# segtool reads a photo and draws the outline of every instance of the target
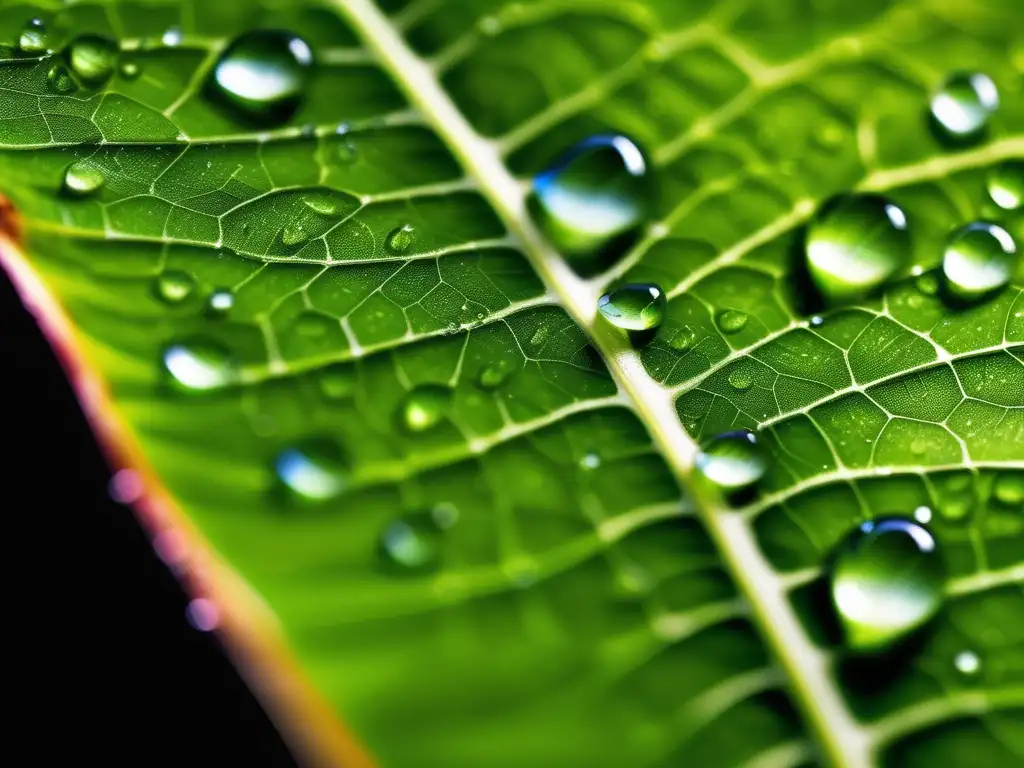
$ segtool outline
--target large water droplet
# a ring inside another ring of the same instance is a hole
[[[56,93],[65,94],[75,92],[78,87],[67,68],[62,63],[56,63],[48,71],[47,77],[50,88]]]
[[[208,391],[223,388],[237,382],[239,377],[239,370],[234,359],[225,348],[216,343],[196,340],[184,343],[172,344],[165,349],[162,358],[164,368],[170,375],[174,384],[180,389],[191,391]]]
[[[339,203],[334,197],[320,193],[311,193],[303,198],[304,205],[311,210],[319,214],[326,216],[332,216],[338,213],[339,207]]]
[[[984,73],[970,73],[958,72],[949,76],[938,91],[932,97],[930,107],[931,115],[935,124],[944,137],[955,140],[961,140],[973,137],[984,129],[991,115],[999,105],[998,91],[993,81]]]
[[[513,371],[513,367],[511,363],[505,359],[501,359],[490,363],[481,370],[478,379],[478,383],[480,387],[486,390],[493,390],[498,388],[507,382]]]
[[[105,177],[100,169],[87,161],[79,161],[71,164],[66,170],[64,177],[64,189],[69,193],[75,196],[87,196],[99,190],[105,184]]]
[[[350,475],[349,464],[343,451],[337,443],[327,438],[309,438],[281,451],[274,460],[275,473],[284,486],[300,498],[311,501],[323,501],[336,497],[347,487]]]
[[[755,435],[748,431],[735,431],[720,435],[711,440],[696,457],[695,464],[699,471],[718,489],[727,495],[734,495],[751,489],[762,479],[768,468],[768,463]]]
[[[1024,472],[1011,472],[1007,471],[996,476],[993,486],[993,496],[998,502],[1011,508],[1015,508],[1019,511],[1024,512]]]
[[[955,231],[948,240],[943,257],[942,268],[945,286],[951,295],[965,301],[976,300],[1002,288],[1009,283],[1014,273],[1018,259],[1017,247],[1011,235],[1000,226],[986,222],[974,222]]]
[[[848,647],[857,652],[877,652],[885,650],[923,625],[937,613],[942,603],[944,569],[933,536],[918,523],[900,518],[889,518],[864,523],[851,533],[837,552],[830,573],[831,596],[842,626]]]
[[[47,52],[48,40],[48,35],[44,24],[41,19],[33,18],[27,22],[20,32],[18,40],[18,47],[21,52],[27,54],[41,54]]]
[[[443,533],[457,520],[457,510],[449,505],[438,506],[444,511],[440,514],[432,512],[421,512],[404,515],[390,522],[381,533],[380,542],[381,552],[388,563],[404,571],[415,571],[419,572],[433,569],[441,563]],[[448,511],[455,512],[454,516]]]
[[[666,298],[659,286],[651,284],[627,284],[600,297],[598,304],[598,309],[603,317],[618,328],[630,331],[650,331],[658,328],[664,320],[666,312]]]
[[[444,418],[450,401],[451,393],[448,388],[436,385],[423,385],[412,390],[405,400],[401,409],[401,418],[403,426],[411,432],[422,432],[435,426]]]
[[[830,200],[814,218],[808,228],[806,240],[806,257],[810,275],[827,301],[838,302],[860,297],[875,289],[906,265],[910,256],[910,238],[905,214],[900,208],[883,197],[875,195],[844,195]]]
[[[717,314],[715,320],[718,327],[722,332],[731,335],[740,332],[746,325],[748,321],[748,315],[740,310],[727,309]]]
[[[988,173],[986,181],[988,193],[995,204],[1005,210],[1017,210],[1024,206],[1024,160],[1009,160],[996,166]]]
[[[177,270],[170,270],[163,273],[158,277],[156,286],[158,296],[166,302],[172,304],[181,302],[191,294],[195,287],[195,280],[187,273]]]
[[[119,52],[118,44],[112,39],[94,34],[82,34],[71,41],[65,53],[66,58],[73,73],[83,82],[93,86],[100,85],[112,75],[116,65]]]
[[[648,219],[652,205],[652,191],[645,157],[635,143],[622,135],[600,135],[583,140],[572,147],[547,170],[535,177],[529,203],[531,212],[552,244],[569,257],[591,256],[633,236]]]
[[[246,33],[234,40],[221,55],[214,68],[209,88],[211,94],[227,103],[247,118],[261,123],[285,121],[292,116],[301,103],[313,61],[313,55],[307,43],[292,33],[279,30],[257,30]]]
[[[396,254],[401,254],[406,252],[410,248],[414,241],[414,230],[412,226],[408,225],[404,225],[391,231],[387,236],[385,244],[388,250]]]

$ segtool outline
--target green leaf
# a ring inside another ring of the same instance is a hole
[[[796,267],[805,222],[827,198],[852,189],[886,193],[908,213],[917,267],[933,270],[948,232],[976,217],[998,220],[1022,243],[1024,215],[995,207],[985,191],[986,175],[1003,160],[1024,157],[1024,34],[1018,2],[742,2],[414,0],[252,3],[248,1],[3,4],[0,41],[15,43],[29,18],[42,17],[53,53],[0,51],[0,187],[19,213],[0,245],[5,263],[54,335],[113,454],[161,478],[139,506],[149,524],[201,533],[192,587],[223,602],[228,639],[295,737],[320,758],[361,762],[318,714],[318,701],[387,766],[897,766],[1013,766],[1024,760],[1024,511],[1007,488],[1024,477],[1024,271],[1001,293],[972,307],[951,307],[907,273],[879,296],[811,318]],[[911,649],[869,662],[844,655],[822,594],[822,570],[834,545],[866,517],[910,514],[925,505],[949,572],[945,609]],[[657,216],[635,246],[605,273],[583,279],[547,244],[525,212],[526,180],[577,139],[608,130],[627,132],[650,152],[660,195]],[[318,60],[297,113],[279,126],[248,123],[206,89],[216,57],[240,32],[282,28],[306,39]],[[730,510],[696,481],[693,466],[699,442],[737,426],[760,430],[773,464],[756,500]],[[952,148],[939,143],[925,119],[929,93],[954,69],[984,70],[1000,88],[1001,103],[982,140]],[[670,300],[657,338],[638,350],[596,314],[597,297],[620,281],[660,284]],[[79,32],[116,38],[121,65],[102,89],[53,80],[61,49]],[[160,363],[172,349],[177,360],[207,391],[172,386]],[[749,317],[735,333],[722,333],[714,318],[727,309]],[[439,508],[459,518],[445,529],[427,516]],[[963,651],[981,660],[976,672],[957,670]],[[209,296],[227,289],[230,307],[208,307]],[[403,570],[381,554],[402,547]],[[243,583],[262,605],[229,591]],[[70,165],[81,183],[62,188]]]

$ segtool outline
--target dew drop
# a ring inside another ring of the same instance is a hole
[[[69,165],[65,172],[63,185],[65,190],[70,194],[79,197],[87,196],[96,192],[105,184],[105,178],[101,170],[87,161],[78,161]]]
[[[1024,206],[1024,160],[1008,160],[991,169],[987,176],[986,183],[989,195],[996,205],[1005,210],[1017,210]]]
[[[493,390],[499,388],[507,382],[513,371],[513,366],[506,360],[502,359],[487,364],[480,372],[478,379],[478,385],[485,390]]]
[[[287,246],[295,246],[307,241],[310,236],[308,229],[302,221],[294,219],[285,224],[281,231],[281,235],[282,243]]]
[[[246,118],[261,123],[280,123],[291,117],[301,104],[308,78],[313,66],[313,54],[307,43],[295,34],[279,30],[257,30],[246,33],[235,39],[221,55],[214,68],[208,88],[211,95],[225,102]]]
[[[740,332],[746,325],[748,321],[748,315],[741,311],[731,309],[727,309],[717,314],[716,319],[716,324],[723,333],[731,335]]]
[[[339,445],[331,439],[319,437],[306,439],[281,451],[274,459],[274,472],[282,484],[297,497],[309,501],[324,501],[338,496],[349,485],[350,469],[347,458]]]
[[[969,650],[964,650],[957,653],[954,659],[954,666],[959,673],[968,676],[973,676],[979,672],[981,667],[981,660],[977,653]]]
[[[196,340],[185,343],[173,343],[165,349],[162,358],[164,368],[170,375],[173,383],[177,388],[187,391],[211,391],[229,386],[239,381],[239,370],[233,358],[225,348],[216,343]]]
[[[45,26],[41,19],[37,18],[33,18],[28,21],[22,29],[19,35],[18,42],[18,47],[21,52],[27,54],[41,54],[46,52],[49,39]]]
[[[171,26],[161,35],[161,42],[166,46],[171,47],[175,47],[181,44],[184,36],[181,28],[177,26]]]
[[[170,270],[161,274],[156,281],[156,288],[158,296],[167,303],[173,304],[180,303],[191,295],[195,287],[195,280],[189,274],[179,270]]]
[[[992,113],[998,108],[999,102],[998,91],[993,81],[986,74],[958,72],[950,75],[940,88],[932,97],[930,107],[931,117],[942,136],[948,139],[961,140],[974,137],[984,129]]]
[[[72,40],[68,46],[65,55],[72,72],[83,82],[93,86],[100,85],[113,74],[119,52],[118,44],[112,39],[94,34],[82,34]]]
[[[816,315],[811,317],[809,322],[811,326],[816,328],[821,327],[824,323],[823,317],[819,315]]]
[[[937,294],[939,289],[939,283],[938,279],[934,273],[929,272],[919,275],[914,281],[917,291],[926,296],[933,296]]]
[[[62,94],[72,93],[78,89],[78,87],[67,68],[63,64],[57,63],[50,68],[47,75],[48,84],[54,92]]]
[[[754,434],[748,431],[735,431],[722,434],[714,438],[698,453],[695,463],[698,470],[719,490],[728,495],[744,492],[754,487],[763,477],[767,471],[768,466],[766,458]]]
[[[650,331],[658,328],[664,320],[666,312],[666,298],[659,286],[652,284],[627,284],[600,297],[598,304],[598,309],[602,316],[614,326],[629,331]]]
[[[1008,232],[998,225],[986,222],[973,222],[959,229],[950,236],[943,255],[942,270],[945,286],[953,297],[966,301],[976,300],[1001,289],[1009,283],[1014,273],[1018,259],[1016,243]]]
[[[753,378],[748,370],[737,369],[728,374],[728,382],[733,389],[740,391],[747,391],[753,386]]]
[[[632,239],[649,218],[652,206],[652,193],[646,158],[634,142],[622,135],[599,135],[585,139],[569,149],[549,168],[534,178],[529,203],[531,212],[549,240],[567,257],[592,256],[627,239]]]
[[[580,468],[589,471],[597,469],[602,463],[600,455],[592,451],[587,453],[580,459],[579,464]]]
[[[922,525],[930,523],[933,517],[933,513],[930,507],[923,505],[916,507],[913,515],[915,520]]]
[[[445,417],[450,401],[451,393],[448,388],[436,385],[424,385],[413,389],[406,398],[401,409],[401,420],[404,427],[409,431],[418,433],[425,431],[437,425]]]
[[[874,290],[907,264],[910,256],[910,238],[905,214],[900,208],[883,197],[875,195],[844,195],[832,199],[820,210],[809,225],[806,238],[806,258],[810,275],[826,300],[833,303],[861,297]]]
[[[830,571],[830,593],[849,648],[857,652],[872,653],[883,651],[921,627],[937,613],[942,604],[944,570],[933,536],[918,523],[900,518],[888,518],[864,523],[852,532],[838,549]]]
[[[211,314],[219,316],[223,315],[230,311],[233,307],[235,298],[233,292],[229,289],[223,288],[215,290],[210,296],[207,305]]]
[[[132,60],[123,60],[119,68],[119,71],[122,77],[128,80],[132,80],[138,77],[141,71],[139,64]]]
[[[677,351],[686,351],[692,348],[696,342],[696,334],[694,330],[688,326],[683,326],[668,340],[668,345],[673,349]]]
[[[1005,472],[996,476],[993,486],[993,496],[1000,503],[1024,512],[1024,473],[1017,473]]]
[[[421,572],[435,569],[441,562],[443,539],[445,530],[455,522],[455,518],[440,517],[432,511],[407,514],[393,520],[385,526],[380,536],[380,550],[386,562],[390,565],[406,572]]]
[[[339,205],[336,199],[326,194],[317,194],[313,193],[304,197],[303,202],[305,206],[314,212],[326,216],[332,216],[338,213]]]
[[[402,254],[408,251],[415,239],[414,230],[411,225],[407,224],[394,229],[387,235],[385,244],[388,250],[395,254]]]

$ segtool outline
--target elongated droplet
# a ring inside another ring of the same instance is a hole
[[[21,32],[18,39],[18,47],[21,52],[27,54],[39,54],[47,52],[48,39],[48,35],[44,24],[41,19],[33,18],[26,23]]]
[[[852,532],[838,550],[830,572],[830,592],[849,648],[857,652],[873,653],[884,651],[922,626],[936,614],[941,606],[945,574],[933,536],[918,523],[900,518],[888,518],[864,523]]]
[[[1017,210],[1024,207],[1024,160],[1010,160],[997,165],[988,173],[986,181],[988,193],[995,204],[1005,210]]]
[[[230,289],[222,288],[214,291],[209,297],[207,306],[211,314],[218,316],[224,315],[230,311],[234,304],[234,294]]]
[[[550,334],[549,329],[547,325],[540,325],[531,336],[529,343],[532,347],[541,347],[547,340]]]
[[[311,501],[323,501],[336,497],[347,487],[350,475],[349,463],[340,446],[331,439],[318,437],[304,440],[281,451],[274,460],[275,473],[284,486],[300,498]]]
[[[746,325],[748,321],[748,315],[742,311],[729,309],[717,314],[715,320],[718,327],[723,333],[731,335],[740,332]]]
[[[409,225],[404,225],[391,231],[386,238],[386,246],[389,251],[396,254],[401,254],[406,252],[410,248],[414,241],[414,229]]]
[[[169,303],[179,303],[188,297],[195,288],[195,280],[188,274],[179,270],[169,270],[160,275],[157,281],[157,292],[160,298]]]
[[[967,301],[977,300],[1006,286],[1013,276],[1019,258],[1015,241],[1007,231],[998,225],[986,222],[974,222],[959,229],[950,236],[943,256],[942,269],[945,284],[950,294],[959,299]]]
[[[164,368],[170,375],[173,383],[181,390],[198,392],[215,390],[229,386],[237,382],[239,377],[239,370],[233,358],[225,348],[213,342],[196,340],[183,343],[172,344],[165,349],[162,357]]]
[[[444,387],[435,385],[425,385],[416,388],[408,395],[401,409],[401,418],[403,426],[411,432],[422,432],[436,426],[445,416],[450,400],[451,394],[450,390]]]
[[[72,195],[82,197],[95,193],[105,184],[105,178],[101,170],[87,161],[79,161],[72,164],[66,169],[64,179],[64,189]]]
[[[806,241],[806,257],[810,275],[826,300],[834,303],[862,297],[880,286],[909,262],[911,251],[906,217],[902,209],[883,197],[875,195],[846,195],[831,199],[809,224]]]
[[[448,509],[455,509],[445,504],[444,513],[420,512],[404,515],[390,522],[383,530],[380,537],[380,549],[387,562],[403,571],[418,572],[432,570],[441,563],[443,537],[445,530],[453,524],[458,516],[452,517],[447,514]]]
[[[311,210],[325,216],[331,216],[337,214],[339,207],[337,200],[330,196],[325,194],[312,193],[303,198],[303,203]]]
[[[648,164],[642,152],[634,142],[622,135],[599,135],[584,140],[573,146],[548,169],[535,177],[529,203],[530,211],[553,245],[570,258],[596,255],[621,240],[631,239],[649,218],[652,206],[652,190],[648,173]]]
[[[313,54],[307,43],[294,34],[279,30],[257,30],[246,33],[234,40],[222,54],[215,65],[209,87],[210,93],[228,104],[248,119],[262,123],[280,123],[290,118],[302,102],[308,78],[313,66]]]
[[[493,390],[498,388],[507,382],[513,371],[513,365],[506,360],[502,359],[488,364],[481,370],[478,379],[478,383],[480,387],[486,390]]]
[[[630,331],[646,331],[657,329],[664,320],[666,312],[666,298],[659,286],[652,284],[627,284],[600,297],[597,305],[602,316],[612,324],[619,328]]]
[[[1024,472],[1013,472],[1007,471],[996,476],[993,486],[993,496],[999,503],[1024,513]]]
[[[932,96],[930,107],[932,119],[944,137],[954,140],[961,140],[974,137],[984,129],[992,113],[998,108],[999,100],[998,91],[992,79],[982,73],[969,73],[960,72],[950,75],[937,92]]]
[[[117,64],[119,49],[118,44],[112,39],[94,34],[82,34],[71,41],[65,53],[71,71],[83,82],[94,87],[100,85],[112,75]]]
[[[699,471],[718,489],[727,495],[737,494],[751,489],[763,478],[768,468],[768,462],[754,434],[748,431],[735,431],[720,435],[711,440],[696,457],[695,464]]]
[[[67,68],[63,64],[57,63],[49,69],[47,77],[50,88],[55,92],[61,94],[73,93],[78,87]]]

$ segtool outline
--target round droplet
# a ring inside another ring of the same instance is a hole
[[[422,572],[436,568],[440,563],[442,551],[442,543],[445,527],[439,524],[436,516],[428,512],[420,512],[402,516],[390,522],[383,530],[380,537],[380,549],[387,563],[404,571]]]
[[[999,105],[998,91],[993,81],[984,73],[968,73],[961,72],[952,74],[932,97],[930,108],[932,118],[943,136],[949,139],[960,140],[973,137],[981,132],[987,124],[990,117]]]
[[[697,468],[716,488],[729,495],[746,491],[752,488],[763,478],[768,468],[768,462],[754,434],[748,431],[736,431],[719,435],[709,442],[697,456],[695,463]]]
[[[129,80],[137,78],[141,72],[139,64],[132,60],[126,60],[121,63],[119,70],[122,77]]]
[[[33,18],[27,22],[20,32],[18,40],[18,47],[21,52],[27,54],[41,54],[47,52],[48,40],[48,35],[44,24],[41,19]]]
[[[513,371],[513,365],[506,360],[502,359],[488,364],[481,370],[478,379],[478,383],[481,388],[488,390],[493,390],[499,388],[507,382]]]
[[[329,366],[322,370],[318,376],[319,387],[324,396],[333,400],[341,400],[349,397],[355,392],[356,378],[351,366],[341,363]]]
[[[733,389],[740,391],[745,391],[750,389],[753,384],[753,378],[750,371],[741,368],[731,371],[728,376],[728,382]]]
[[[914,281],[916,289],[923,295],[928,296],[933,296],[937,294],[939,289],[939,282],[937,276],[931,272],[927,272],[918,276]]]
[[[293,115],[301,103],[313,62],[313,55],[307,43],[293,34],[278,30],[257,30],[246,33],[234,40],[222,54],[215,65],[210,83],[210,93],[226,102],[247,118],[260,122],[283,122]]]
[[[899,207],[881,196],[873,195],[844,195],[831,200],[822,208],[809,225],[806,237],[806,260],[811,277],[826,300],[835,303],[861,297],[876,289],[908,263],[910,255],[910,238],[905,214]]]
[[[423,432],[437,425],[445,416],[450,401],[451,391],[445,387],[434,385],[426,385],[415,388],[406,398],[401,410],[401,418],[403,426],[411,432]]]
[[[1008,232],[998,225],[986,222],[974,222],[963,227],[953,233],[948,240],[943,257],[942,270],[945,285],[951,295],[965,301],[973,301],[999,290],[1009,283],[1016,269],[1018,258],[1016,243]]]
[[[176,47],[182,43],[184,36],[182,29],[177,26],[171,26],[161,35],[161,41],[165,46],[172,47]]]
[[[281,451],[274,459],[274,472],[283,485],[298,497],[310,501],[323,501],[336,497],[347,487],[350,475],[349,464],[344,453],[337,443],[327,438],[310,438]]]
[[[413,226],[408,225],[404,225],[393,230],[387,235],[386,242],[387,249],[393,253],[398,254],[406,253],[413,243],[415,238]]]
[[[234,304],[234,295],[231,289],[216,289],[210,296],[208,300],[208,307],[211,313],[217,315],[222,315],[230,311]]]
[[[993,496],[998,502],[1011,508],[1015,508],[1019,511],[1024,511],[1024,472],[1011,472],[1007,471],[996,476],[993,486]]]
[[[168,303],[178,303],[186,299],[193,291],[195,287],[195,280],[189,274],[179,270],[171,270],[163,273],[158,277],[156,285],[158,296]]]
[[[630,331],[650,331],[658,328],[664,320],[666,312],[666,298],[659,286],[651,284],[627,284],[600,297],[598,304],[598,309],[603,317],[616,327]]]
[[[988,173],[986,181],[988,193],[995,204],[1005,210],[1017,210],[1024,206],[1024,160],[1010,160],[997,165]]]
[[[741,331],[746,325],[748,321],[748,315],[741,311],[731,309],[727,309],[719,313],[716,317],[716,324],[723,333],[730,334],[735,334]]]
[[[579,465],[582,469],[590,471],[597,469],[602,464],[600,455],[592,451],[585,454],[579,461]]]
[[[810,326],[817,328],[821,327],[824,323],[823,317],[819,315],[816,315],[811,317],[809,322]]]
[[[72,72],[83,82],[93,86],[101,84],[113,74],[117,62],[119,51],[118,44],[112,39],[94,34],[84,34],[78,36],[69,44],[65,54]]]
[[[696,334],[694,330],[688,326],[683,326],[672,335],[668,342],[669,346],[676,351],[686,351],[692,348],[696,342]]]
[[[164,368],[170,375],[173,383],[180,389],[188,391],[208,391],[223,388],[237,382],[239,378],[239,371],[233,358],[225,348],[213,342],[193,341],[192,342],[172,344],[165,349],[162,358]]]
[[[78,87],[67,68],[62,64],[54,64],[49,70],[47,77],[50,88],[56,93],[65,94],[75,92]]]
[[[285,224],[281,232],[282,243],[287,246],[291,246],[298,245],[308,240],[310,236],[308,227],[300,220],[293,219]]]
[[[624,239],[632,239],[649,218],[652,206],[652,191],[646,158],[634,142],[622,135],[599,135],[584,140],[572,147],[549,168],[535,177],[529,203],[531,212],[549,240],[564,254],[570,257],[592,256]]]
[[[916,507],[913,515],[915,520],[922,525],[930,523],[933,517],[933,513],[930,507],[923,505]]]
[[[837,552],[830,573],[830,592],[849,648],[857,652],[882,652],[919,628],[934,616],[941,608],[945,573],[933,536],[918,523],[898,517],[866,522],[853,531]]]
[[[105,177],[99,168],[87,161],[79,161],[72,164],[66,169],[64,179],[64,189],[71,195],[83,197],[97,192],[105,183]]]
[[[977,653],[969,650],[963,650],[956,654],[954,658],[954,665],[957,671],[964,675],[972,676],[978,673],[981,667],[981,660]]]

